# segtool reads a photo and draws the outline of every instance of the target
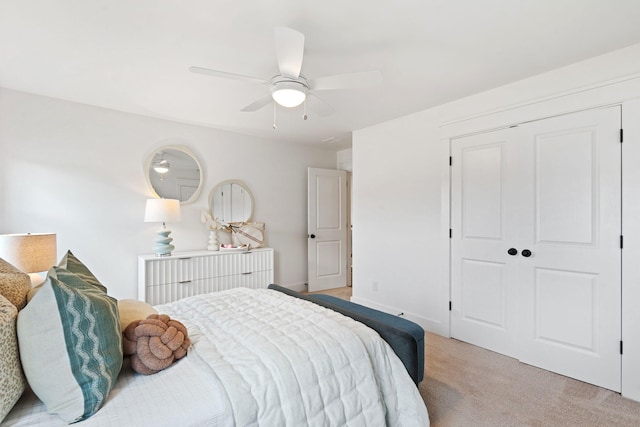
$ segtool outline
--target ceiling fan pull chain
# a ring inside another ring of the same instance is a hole
[[[274,130],[277,130],[276,117],[276,104],[274,101],[273,106],[273,124],[272,126]]]
[[[303,119],[306,120],[308,119],[306,105],[306,97],[305,100],[303,102],[303,107],[304,111],[303,115]]]

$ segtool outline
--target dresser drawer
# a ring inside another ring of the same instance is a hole
[[[242,252],[222,254],[214,260],[218,263],[215,277],[230,276],[240,274],[269,270],[273,270],[273,251],[249,251],[247,252]]]
[[[273,283],[273,270],[267,271],[250,272],[234,276],[231,279],[231,287],[243,287],[255,289],[267,288],[269,284]]]
[[[182,282],[197,279],[194,275],[194,258],[190,257],[182,257],[180,258],[172,258],[168,259],[158,258],[153,260],[147,261],[146,266],[145,282],[147,286],[157,285]]]

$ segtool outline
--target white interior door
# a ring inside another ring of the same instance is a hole
[[[313,168],[308,168],[308,288],[310,292],[346,286],[347,281],[347,176],[345,171]]]
[[[619,139],[621,113],[619,106],[572,114],[528,123],[515,128],[452,140],[451,251],[451,333],[453,337],[518,358],[523,362],[617,391],[621,383],[621,358],[619,346],[621,335],[621,150]]]
[[[531,257],[520,259],[520,309],[522,316],[520,336],[521,361],[620,392],[621,358],[620,351],[621,329],[621,147],[619,135],[621,115],[620,106],[605,109],[594,110],[528,123],[520,127],[522,156],[529,161],[519,163],[521,172],[530,178],[523,181],[520,204],[520,247],[531,251]]]
[[[452,142],[452,175],[451,302],[451,337],[516,358],[517,306],[517,257],[508,254],[508,250],[515,244],[514,238],[517,234],[517,203],[512,203],[518,192],[517,176],[516,142],[514,128],[457,139]]]

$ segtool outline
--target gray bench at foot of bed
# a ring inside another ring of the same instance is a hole
[[[302,294],[287,288],[273,284],[268,289],[279,291],[295,297],[310,301],[340,313],[362,323],[375,330],[392,348],[404,364],[413,381],[417,384],[423,379],[424,371],[424,331],[422,327],[406,319],[386,313],[328,295],[320,294]]]

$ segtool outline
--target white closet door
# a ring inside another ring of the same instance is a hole
[[[519,171],[524,177],[521,187],[518,214],[520,220],[519,243],[520,255],[525,248],[533,253],[529,258],[520,257],[520,361],[616,391],[620,391],[621,359],[619,348],[621,336],[621,151],[619,135],[621,113],[619,106],[605,109],[592,110],[525,124],[519,127]]]
[[[619,350],[621,335],[621,147],[619,141],[620,107],[613,107],[571,114],[524,124],[514,128],[452,140],[451,197],[451,224],[453,229],[451,243],[451,337],[518,358],[523,362],[617,391],[621,383],[621,357]],[[509,249],[518,251],[509,256]]]
[[[516,244],[514,237],[518,232],[517,203],[513,203],[518,191],[517,151],[514,128],[456,139],[452,142],[451,223],[452,228],[451,251],[451,333],[452,337],[516,358],[517,306],[518,291],[517,284],[517,256],[508,255],[508,250]]]

